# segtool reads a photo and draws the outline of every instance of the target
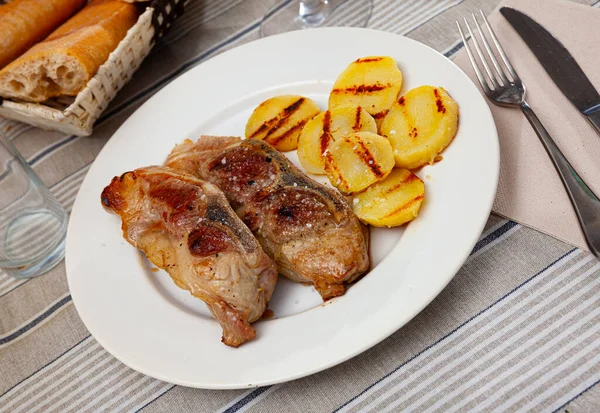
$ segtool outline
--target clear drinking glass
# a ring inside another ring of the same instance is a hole
[[[263,37],[299,29],[326,26],[342,26],[365,27],[371,16],[373,5],[373,0],[283,0],[277,2],[264,16],[260,29],[260,33]]]
[[[68,218],[67,214],[55,198],[36,175],[12,143],[0,131],[0,268],[16,278],[29,278],[45,273],[61,261],[64,255],[65,240]]]

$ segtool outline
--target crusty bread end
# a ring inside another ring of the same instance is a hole
[[[34,60],[25,60],[11,70],[0,75],[0,96],[36,102],[47,100],[49,96],[69,95],[67,96],[75,96],[88,81],[88,75],[77,59],[66,54],[47,56],[41,56]]]
[[[32,102],[41,102],[57,96],[76,96],[85,86],[125,36],[128,29],[137,22],[138,10],[135,5],[115,0],[94,0],[68,21],[56,30],[42,42],[35,45],[26,53],[0,71],[0,96]]]

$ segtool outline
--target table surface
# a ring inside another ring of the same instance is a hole
[[[434,411],[539,411],[600,412],[600,262],[590,255],[560,241],[492,214],[478,243],[458,274],[442,293],[411,322],[378,345],[351,360],[323,372],[288,383],[254,389],[230,391],[207,391],[176,386],[147,377],[126,367],[101,348],[81,322],[72,303],[62,263],[49,273],[31,280],[15,280],[0,271],[0,412],[72,411],[227,412]],[[259,21],[273,0],[191,0],[186,12],[148,58],[100,119],[91,138],[70,136],[0,119],[1,127],[68,211],[71,207],[80,184],[95,157],[112,134],[148,97],[186,70],[219,53],[258,38]],[[405,35],[433,47],[450,58],[462,47],[453,21],[480,9],[489,14],[500,2],[496,0],[376,0],[369,27]],[[600,8],[599,0],[577,0],[581,3]]]

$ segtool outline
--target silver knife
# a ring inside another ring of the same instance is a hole
[[[499,10],[521,37],[539,61],[554,82],[562,92],[571,102],[592,124],[600,135],[600,96],[585,74],[570,53],[557,39],[538,23],[528,16],[517,10],[507,7],[503,7]]]

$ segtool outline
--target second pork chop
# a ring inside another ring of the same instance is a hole
[[[168,167],[197,176],[218,186],[225,194],[234,209],[258,239],[267,254],[276,261],[280,273],[294,281],[312,283],[324,300],[344,294],[346,285],[369,270],[368,243],[368,230],[359,221],[344,198],[333,189],[324,186],[309,178],[290,163],[288,159],[268,144],[258,140],[244,140],[232,137],[204,136],[195,143],[189,140],[175,147],[164,164]]]

